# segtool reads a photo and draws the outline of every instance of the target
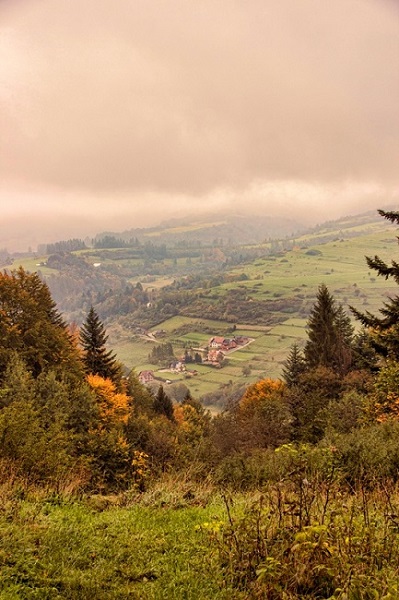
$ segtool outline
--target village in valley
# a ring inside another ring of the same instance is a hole
[[[181,374],[184,378],[189,378],[197,375],[198,371],[194,368],[189,367],[193,364],[201,364],[210,366],[219,369],[223,368],[227,356],[233,352],[242,348],[250,344],[255,339],[245,336],[238,335],[230,338],[219,336],[214,336],[210,338],[207,345],[203,347],[195,347],[185,350],[184,354],[175,360],[171,361],[167,367],[158,370],[157,373],[168,374],[166,373]],[[153,370],[144,370],[138,373],[139,380],[142,384],[147,385],[157,381],[163,381],[166,383],[171,383],[171,381],[155,374]],[[158,338],[163,336],[163,330],[158,330],[151,333],[146,333],[146,338],[154,341]]]

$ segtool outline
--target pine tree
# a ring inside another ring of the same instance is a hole
[[[352,346],[353,358],[353,363],[356,370],[364,370],[372,372],[378,372],[379,368],[378,361],[379,363],[379,357],[374,346],[372,337],[364,326],[354,338]]]
[[[382,316],[378,317],[367,311],[363,313],[352,307],[351,310],[357,319],[366,327],[372,331],[373,345],[378,353],[386,357],[399,360],[399,296],[396,296],[383,303],[383,307],[379,310]],[[391,278],[399,285],[399,262],[392,260],[390,266],[377,256],[372,257],[366,257],[366,261],[369,268],[375,271],[386,279]],[[399,212],[378,210],[379,214],[393,223],[399,224]]]
[[[344,310],[342,305],[339,305],[336,312],[335,324],[336,332],[336,350],[335,365],[336,371],[342,375],[347,374],[351,367],[353,360],[353,354],[352,349],[354,338],[354,330],[350,318]]]
[[[337,337],[336,322],[337,314],[337,310],[334,299],[324,283],[319,288],[317,295],[316,302],[310,314],[307,326],[308,328],[308,338],[304,350],[306,365],[309,368],[315,368],[319,366],[333,367],[336,363]]]
[[[153,408],[154,412],[158,414],[166,416],[169,420],[174,421],[174,415],[173,404],[169,396],[165,392],[162,384],[159,388],[157,393],[154,399]]]
[[[83,363],[87,374],[99,375],[104,378],[108,378],[116,382],[120,381],[120,369],[116,361],[116,358],[112,351],[106,349],[106,343],[108,338],[104,326],[93,307],[91,307],[88,314],[85,322],[82,326],[80,332],[80,342],[83,349]]]
[[[284,379],[289,388],[296,385],[300,376],[305,370],[306,366],[302,351],[301,351],[296,343],[291,346],[290,353],[287,359],[284,363],[284,367],[282,373]]]

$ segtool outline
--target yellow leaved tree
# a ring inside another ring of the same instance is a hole
[[[101,423],[104,427],[108,428],[126,424],[128,420],[132,399],[124,393],[117,392],[116,385],[110,380],[97,375],[88,375],[87,380],[90,387],[94,393],[98,404],[99,414]]]
[[[275,447],[287,441],[290,435],[292,418],[289,407],[284,397],[285,384],[280,380],[266,378],[249,386],[239,403],[237,410],[237,418],[239,435],[241,439],[241,446],[247,449],[256,448]]]

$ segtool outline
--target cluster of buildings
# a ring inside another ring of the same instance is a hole
[[[224,358],[227,353],[245,345],[249,342],[249,338],[242,336],[235,336],[232,338],[228,338],[217,336],[210,338],[208,343],[207,362],[214,364],[220,364]]]
[[[203,364],[207,364],[216,367],[220,367],[227,353],[228,353],[247,344],[251,340],[247,337],[243,336],[236,336],[229,338],[219,336],[215,336],[209,339],[207,347],[194,349],[202,354]],[[185,363],[184,356],[180,359],[172,362],[169,366],[168,371],[178,374],[180,373],[189,375],[197,374],[197,371],[187,371],[187,367]],[[154,375],[153,371],[149,370],[145,370],[140,372],[138,377],[140,382],[147,385],[153,382],[157,379]]]

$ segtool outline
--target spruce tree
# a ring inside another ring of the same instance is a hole
[[[166,416],[169,420],[174,421],[174,415],[173,404],[171,400],[164,390],[163,386],[161,385],[158,390],[157,394],[154,398],[153,409],[155,413]]]
[[[112,351],[106,349],[106,343],[108,339],[104,326],[94,308],[91,306],[85,322],[82,326],[80,332],[80,342],[83,349],[83,361],[86,373],[89,374],[99,375],[104,378],[108,378],[119,383],[120,375],[120,370],[116,361],[116,358]]]
[[[383,356],[391,358],[395,360],[399,360],[399,296],[395,296],[384,303],[380,310],[381,316],[375,316],[367,310],[364,314],[351,306],[351,309],[356,318],[366,327],[372,331],[373,345],[377,352]],[[390,266],[376,255],[373,257],[366,257],[366,261],[369,268],[377,272],[378,275],[387,279],[391,278],[399,285],[399,262],[392,260]],[[399,225],[399,212],[378,210],[379,214],[391,222]]]
[[[302,351],[301,351],[295,342],[291,347],[290,352],[287,359],[284,363],[284,367],[282,373],[285,381],[288,387],[292,387],[298,384],[298,380],[300,376],[305,370],[305,362]]]
[[[324,366],[333,368],[336,363],[337,337],[336,322],[337,314],[337,310],[334,299],[324,283],[318,288],[316,302],[311,311],[307,326],[308,328],[308,338],[304,350],[306,365],[309,368],[315,368],[319,366]]]
[[[355,369],[360,370],[364,370],[372,372],[378,372],[379,368],[379,357],[373,343],[373,338],[364,326],[354,338],[352,346],[353,362]]]
[[[346,375],[352,366],[353,358],[352,348],[354,339],[354,330],[350,318],[344,310],[342,305],[339,305],[336,312],[335,322],[336,334],[336,348],[334,365],[337,372],[342,375]]]

